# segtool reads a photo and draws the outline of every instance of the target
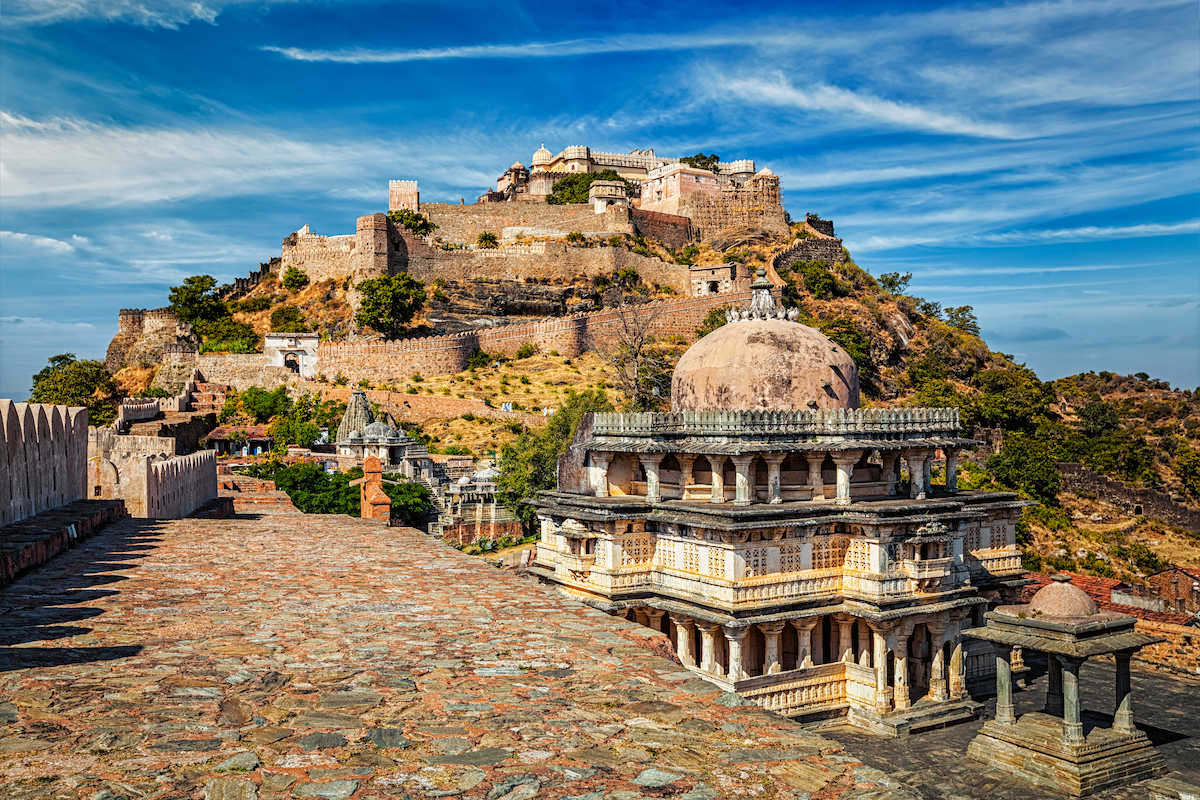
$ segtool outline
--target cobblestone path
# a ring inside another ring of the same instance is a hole
[[[666,656],[665,638],[570,601],[528,578],[501,571],[416,533],[342,517],[282,514],[221,520],[123,521],[0,591],[0,795],[6,798],[61,797],[88,800],[153,797],[241,800],[290,796],[331,800],[366,797],[631,800],[640,797],[914,798],[918,796],[843,751],[840,746],[698,680]]]

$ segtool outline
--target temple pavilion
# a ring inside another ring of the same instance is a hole
[[[681,357],[673,374],[671,413],[600,413],[586,416],[558,466],[558,488],[537,498],[541,536],[533,571],[597,608],[634,619],[669,636],[683,665],[697,674],[768,709],[814,724],[845,719],[880,733],[899,735],[976,717],[980,708],[967,694],[968,680],[992,680],[996,665],[989,642],[964,639],[962,629],[981,624],[989,603],[1012,602],[1025,582],[1014,533],[1022,501],[1014,493],[958,491],[956,473],[959,450],[978,443],[960,437],[957,408],[861,409],[856,365],[844,348],[777,307],[770,285],[760,271],[749,308],[729,312],[728,323],[701,339]],[[944,455],[945,471],[935,484],[931,464]]]

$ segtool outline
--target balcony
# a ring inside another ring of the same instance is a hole
[[[559,569],[565,571],[582,575],[587,575],[591,570],[596,558],[595,554],[587,554],[559,553],[556,557],[557,565]]]
[[[901,562],[902,571],[914,583],[914,591],[925,592],[934,592],[940,589],[944,581],[950,577],[952,568],[953,558],[939,558],[924,560],[905,560]]]

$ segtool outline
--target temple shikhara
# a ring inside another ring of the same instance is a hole
[[[808,722],[840,718],[881,733],[901,735],[978,716],[980,706],[967,693],[967,681],[990,681],[997,668],[990,643],[961,636],[963,629],[980,625],[990,597],[1013,601],[1025,582],[1015,538],[1018,512],[1027,503],[1011,493],[957,490],[956,452],[975,443],[959,437],[959,411],[949,408],[861,409],[855,361],[833,341],[779,309],[761,273],[749,308],[729,312],[730,322],[700,340],[679,361],[672,380],[671,413],[599,413],[586,418],[559,464],[559,490],[542,493],[536,502],[542,531],[534,570],[587,603],[667,633],[688,669],[773,711]],[[930,463],[939,452],[945,456],[945,474],[934,479]]]

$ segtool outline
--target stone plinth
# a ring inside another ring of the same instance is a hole
[[[1163,775],[1166,771],[1164,760],[1142,731],[1122,733],[1110,728],[1093,728],[1081,745],[1063,742],[1061,718],[1043,713],[1026,713],[1016,723],[987,722],[968,748],[967,757],[1009,770],[1015,775],[1043,787],[1065,792],[1074,796],[1088,796],[1105,789],[1120,786]]]

